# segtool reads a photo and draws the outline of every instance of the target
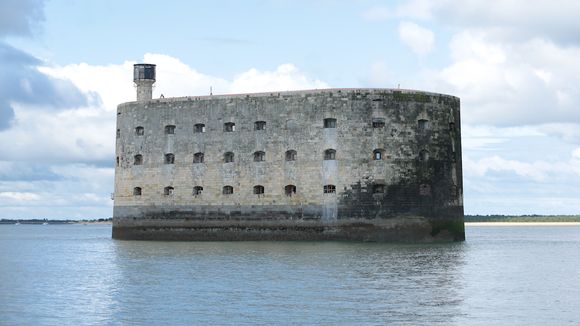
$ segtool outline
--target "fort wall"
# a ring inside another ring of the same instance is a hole
[[[301,91],[156,99],[125,103],[118,106],[114,206],[113,237],[123,239],[201,240],[318,240],[404,241],[408,242],[464,240],[459,99],[452,96],[416,91],[384,89],[328,89]]]

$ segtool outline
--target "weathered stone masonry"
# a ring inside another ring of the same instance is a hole
[[[386,89],[328,89],[302,91],[157,99],[125,103],[118,106],[113,237],[121,239],[210,240],[343,240],[416,242],[464,240],[459,98],[451,96],[417,91]]]

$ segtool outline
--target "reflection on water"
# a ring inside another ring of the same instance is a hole
[[[0,226],[0,313],[2,325],[123,324],[381,324],[407,325],[428,324],[456,325],[477,324],[546,324],[550,321],[573,322],[576,317],[574,307],[579,306],[580,291],[567,284],[577,284],[580,279],[579,271],[580,228],[467,227],[467,243],[432,245],[399,245],[329,242],[155,242],[114,241],[110,237],[110,226],[21,226]]]

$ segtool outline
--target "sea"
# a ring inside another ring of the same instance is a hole
[[[580,226],[466,226],[466,241],[461,243],[408,245],[397,244],[334,242],[153,242],[112,240],[110,225],[22,225],[0,225],[0,325],[580,325]]]

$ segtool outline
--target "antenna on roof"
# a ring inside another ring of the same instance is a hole
[[[213,95],[212,90],[212,86],[210,86],[210,96]]]

